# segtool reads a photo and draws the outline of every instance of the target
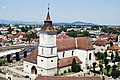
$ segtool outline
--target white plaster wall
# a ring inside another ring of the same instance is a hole
[[[36,69],[38,68],[36,67],[37,65],[30,62],[24,61],[23,62],[23,71],[29,73],[31,73],[31,69],[33,65],[34,67],[35,65]]]
[[[71,66],[67,66],[67,67],[60,68],[59,70],[59,74],[64,73],[65,69],[68,73],[68,69],[71,69]]]
[[[73,56],[76,56],[76,54],[75,50],[68,50],[66,51],[59,51],[58,54],[59,59],[70,57],[72,57],[72,51],[74,51],[73,54]],[[63,56],[63,52],[65,52],[64,54],[64,58]]]
[[[81,67],[82,69],[86,68],[87,60],[86,62],[87,55],[87,51],[86,50],[82,50],[76,49],[77,54],[78,58],[82,61]]]
[[[44,75],[50,76],[54,76],[57,72],[57,68],[52,69],[48,70],[38,67],[38,70],[39,74]]]
[[[57,57],[49,58],[39,57],[38,55],[37,59],[39,68],[40,67],[46,69],[54,68],[57,67],[57,60],[58,58]],[[50,61],[54,60],[53,61],[53,62]]]

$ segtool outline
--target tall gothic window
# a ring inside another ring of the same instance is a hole
[[[89,55],[89,60],[91,60],[91,52]]]

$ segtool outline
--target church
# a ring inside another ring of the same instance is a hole
[[[48,7],[48,12],[45,20],[44,23],[43,27],[41,28],[39,42],[39,46],[35,49],[24,59],[23,64],[23,70],[24,72],[38,75],[38,74],[43,75],[50,76],[54,76],[54,75],[59,73],[59,74],[64,72],[65,70],[68,71],[68,69],[72,69],[71,68],[72,61],[75,57],[76,63],[80,64],[82,69],[86,69],[88,65],[89,66],[92,66],[92,63],[95,61],[94,50],[93,46],[89,39],[90,38],[84,37],[73,38],[71,37],[58,39],[57,37],[56,39],[56,31],[53,26],[52,23],[51,17],[50,16],[49,9]]]

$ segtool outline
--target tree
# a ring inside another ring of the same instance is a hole
[[[116,50],[115,54],[115,58],[118,57],[118,52]]]
[[[93,70],[95,70],[96,64],[98,63],[94,62],[93,62],[92,66],[93,64]]]
[[[106,59],[104,59],[105,67],[107,66],[108,62],[108,60]]]
[[[102,64],[99,64],[100,70],[102,73],[103,65]]]
[[[11,33],[13,30],[10,26],[7,30],[9,35],[10,33],[11,35]]]
[[[113,65],[112,68],[113,71],[115,71],[117,67],[117,65]]]
[[[110,42],[110,46],[113,46],[113,42]]]
[[[80,65],[77,64],[75,58],[74,58],[72,62],[72,67],[71,65],[72,69],[72,72],[78,72],[82,69],[80,69]]]
[[[83,36],[89,36],[90,35],[88,31],[83,31]]]
[[[104,59],[104,54],[100,52],[96,52],[98,53],[95,53],[95,55],[99,60]]]
[[[104,52],[105,60],[107,57],[107,52]]]
[[[115,65],[116,60],[115,59],[111,61],[115,64],[113,65]]]
[[[112,71],[111,76],[115,79],[119,77],[120,75],[120,71],[118,70],[114,70],[116,71]]]
[[[113,60],[114,56],[113,52],[111,55],[111,60]]]
[[[107,73],[108,73],[111,67],[110,65],[107,65],[106,68],[107,69]]]

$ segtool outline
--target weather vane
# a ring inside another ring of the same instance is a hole
[[[48,4],[48,11],[49,9],[49,2]]]

